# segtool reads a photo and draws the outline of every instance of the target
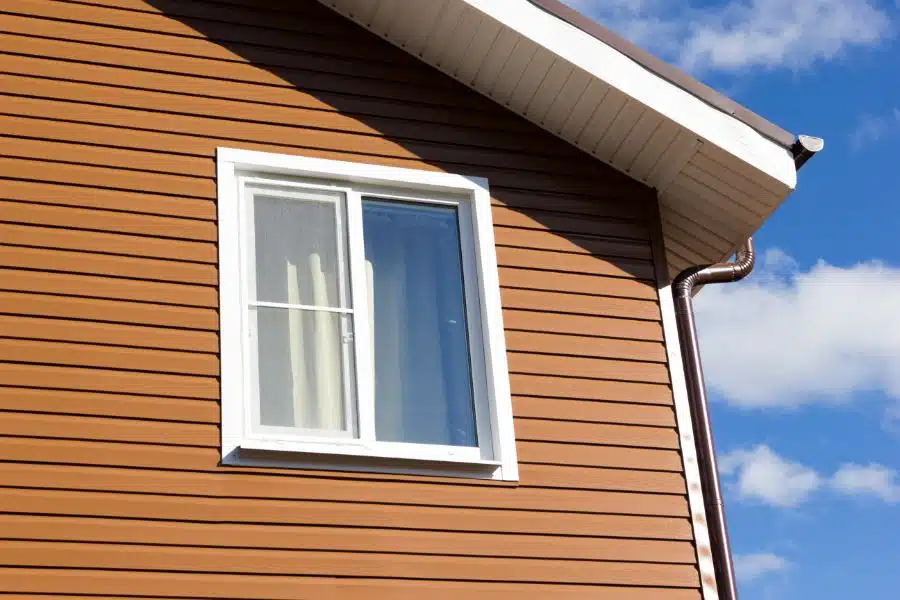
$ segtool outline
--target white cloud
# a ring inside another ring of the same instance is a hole
[[[865,464],[845,463],[830,477],[810,467],[781,456],[765,445],[758,445],[751,449],[738,449],[723,455],[719,460],[719,470],[728,489],[733,490],[741,500],[760,503],[779,508],[793,508],[809,500],[815,492],[828,490],[842,496],[870,497],[889,503],[900,503],[900,477],[895,469],[876,463]]]
[[[866,115],[862,116],[850,136],[850,142],[851,148],[855,151],[860,150],[868,144],[876,142],[895,134],[900,134],[900,108],[895,108],[887,114],[878,116]]]
[[[736,476],[730,486],[734,488],[742,499],[758,501],[770,505],[783,508],[796,506],[807,500],[809,496],[823,485],[823,478],[814,470],[801,464],[792,462],[774,453],[768,446],[760,445],[750,450],[738,450],[724,455],[719,461],[719,469],[725,476]]]
[[[873,496],[889,503],[900,502],[900,486],[897,471],[881,465],[873,463],[864,466],[852,463],[848,463],[841,466],[831,479],[830,484],[837,491],[844,494],[856,496]]]
[[[691,32],[680,58],[682,65],[689,69],[700,70],[708,68],[731,69],[751,66],[796,68],[809,66],[816,61],[833,59],[850,46],[874,44],[889,35],[890,23],[887,14],[868,0],[752,0],[731,3],[719,12],[707,16],[691,26]]]
[[[702,357],[708,386],[733,405],[745,407],[793,407],[812,402],[848,400],[854,392],[878,391],[900,401],[900,269],[874,261],[843,268],[832,266],[822,261],[808,270],[799,270],[794,262],[782,252],[775,250],[765,254],[757,271],[746,282],[707,286],[698,296],[695,303]]]
[[[736,574],[737,578],[740,582],[747,583],[768,574],[786,570],[790,567],[790,563],[782,557],[771,553],[755,553],[753,554],[735,555],[733,559]]]
[[[750,67],[778,68],[785,67],[794,69],[808,66],[817,61],[834,59],[851,47],[873,45],[889,37],[893,30],[887,11],[878,7],[874,0],[734,0],[711,7],[695,8],[690,0],[568,0],[569,4],[602,22],[625,37],[663,55],[690,70],[735,70]]]

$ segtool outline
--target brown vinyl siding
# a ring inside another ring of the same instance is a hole
[[[15,594],[127,597],[452,599],[611,598],[626,600],[699,600],[699,582],[661,325],[650,234],[657,218],[654,194],[310,0],[84,0],[6,0],[0,12],[0,388],[0,590]],[[483,176],[490,180],[521,478],[518,484],[444,477],[219,466],[219,415],[215,152],[217,145]]]

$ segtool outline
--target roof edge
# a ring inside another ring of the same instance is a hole
[[[796,136],[752,111],[689,75],[684,71],[644,50],[574,9],[564,4],[559,0],[527,0],[532,4],[544,11],[595,38],[634,61],[651,72],[715,108],[732,116],[761,134],[789,149],[795,142]]]

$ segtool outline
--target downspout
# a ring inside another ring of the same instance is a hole
[[[737,592],[715,452],[692,302],[692,294],[695,286],[704,284],[734,282],[746,277],[752,270],[755,258],[752,239],[748,238],[737,254],[734,263],[720,263],[704,267],[689,268],[681,272],[671,284],[679,339],[684,365],[686,383],[697,448],[701,482],[707,518],[712,554],[720,600],[737,600]]]
[[[748,238],[736,253],[735,261],[688,268],[677,275],[672,284],[672,290],[679,341],[683,359],[687,391],[697,448],[701,483],[708,525],[713,560],[720,600],[737,600],[737,589],[725,515],[702,367],[692,301],[692,296],[696,285],[735,282],[749,275],[753,268],[755,260],[752,238]],[[791,149],[797,170],[824,147],[823,139],[800,135]]]

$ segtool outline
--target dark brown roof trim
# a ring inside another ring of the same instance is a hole
[[[557,0],[528,0],[534,5],[592,36],[630,58],[645,68],[714,107],[733,116],[757,131],[788,149],[795,143],[795,136],[690,76],[678,68],[645,51],[577,11]]]

